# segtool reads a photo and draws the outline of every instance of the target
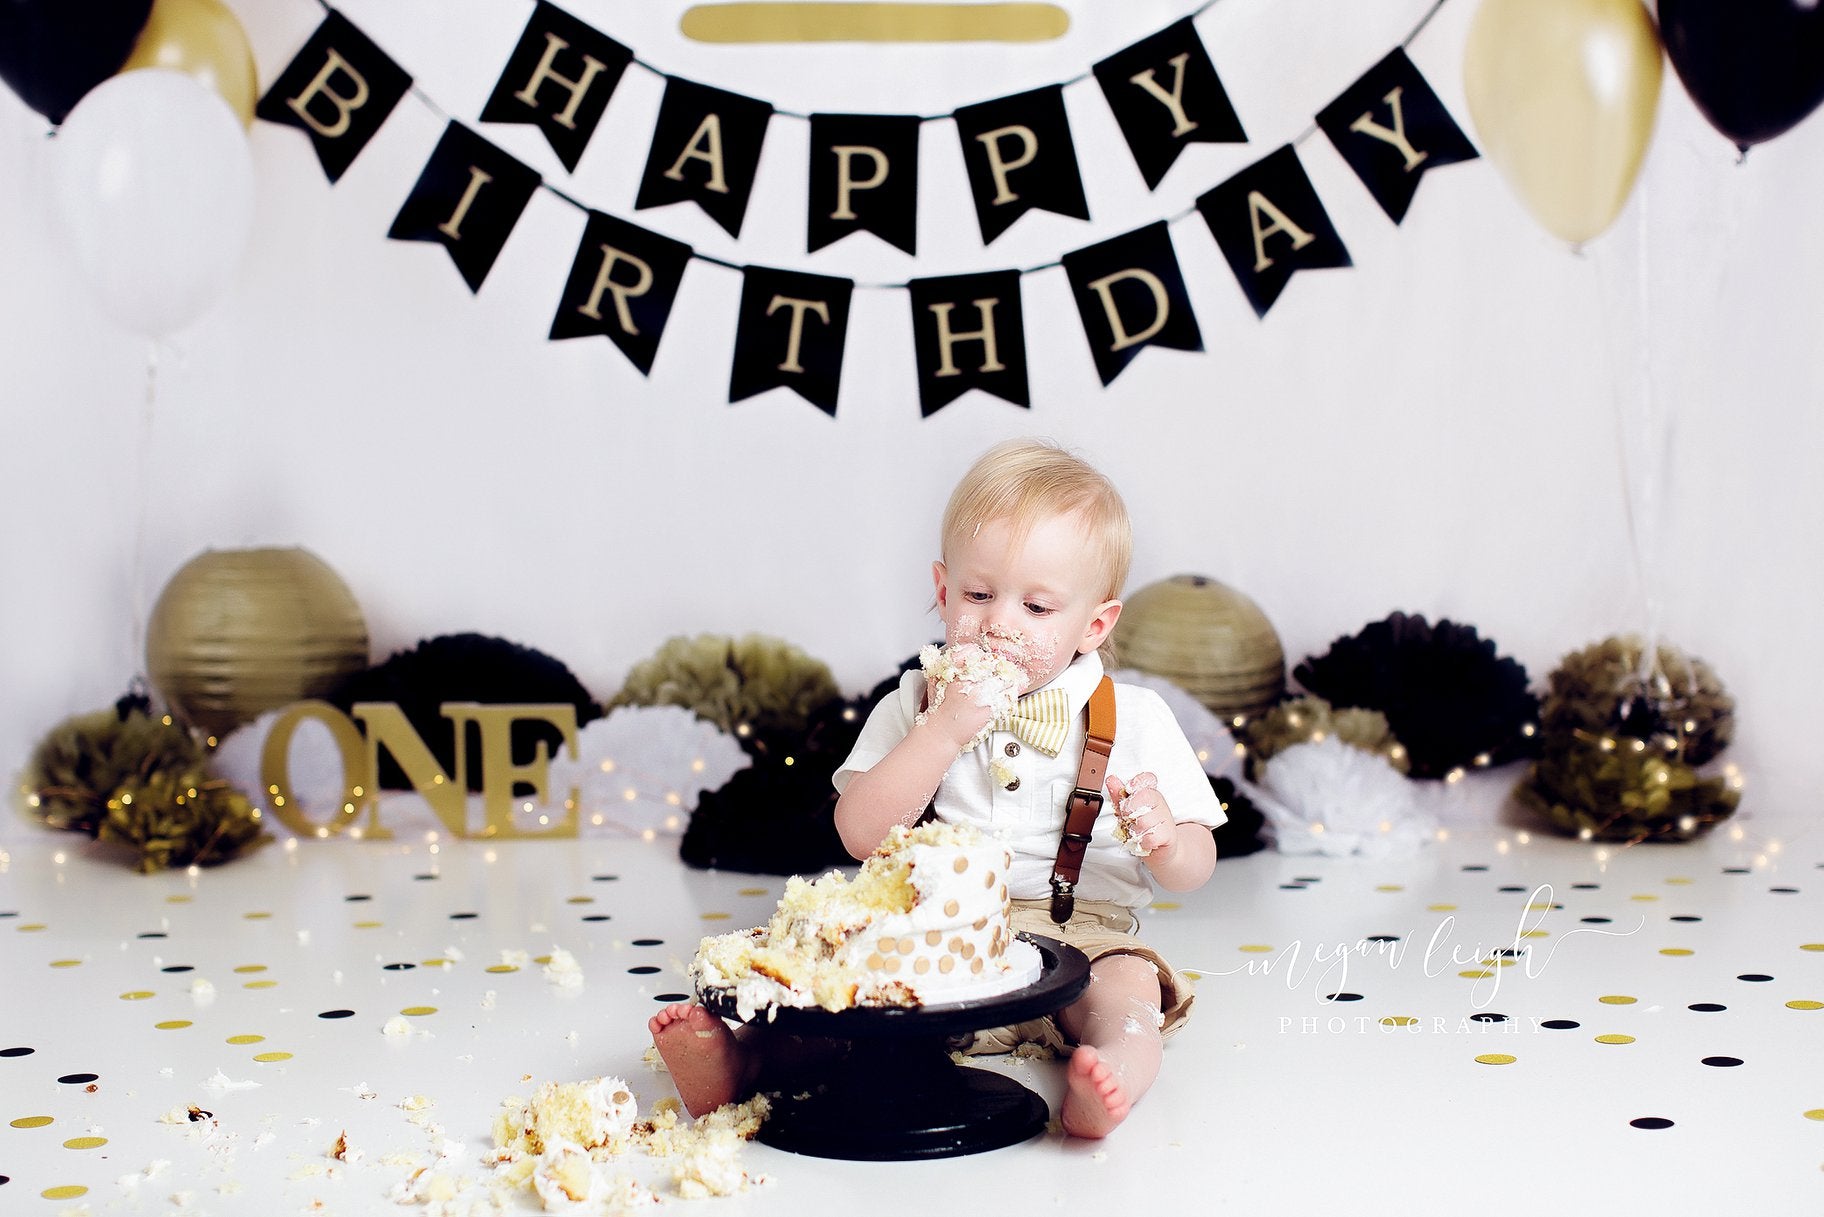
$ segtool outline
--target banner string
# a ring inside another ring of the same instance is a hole
[[[1426,12],[1398,45],[1405,50],[1420,36],[1448,0],[1432,0]],[[449,112],[419,86],[414,76],[408,92],[434,114],[446,122],[457,121]],[[596,210],[567,192],[551,184],[540,174],[538,188],[586,214]],[[748,266],[703,253],[692,246],[689,255],[692,259],[744,273]],[[850,280],[856,290],[908,290],[908,281],[870,282]],[[664,80],[672,80],[674,76],[635,54],[629,62]],[[1059,268],[1063,265],[1060,258],[1019,269],[1018,273],[1023,276]],[[1199,213],[1193,204],[1163,218],[1168,226],[1176,225]],[[1294,147],[1302,146],[1319,133],[1320,129],[1315,120],[1289,142]],[[1193,20],[1211,10],[1221,0],[1204,0],[1182,20]],[[1093,71],[1086,70],[1057,84],[1059,88],[1068,87],[1093,78]],[[788,110],[773,109],[774,115],[809,121],[811,115]],[[953,113],[917,116],[922,124],[952,118]],[[337,12],[329,0],[315,0],[325,12]]]

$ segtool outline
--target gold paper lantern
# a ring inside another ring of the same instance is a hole
[[[1277,703],[1285,689],[1285,657],[1278,635],[1265,615],[1247,596],[1205,575],[1178,575],[1142,588],[1126,600],[1119,626],[1117,654],[1122,664],[1173,681],[1226,722],[1237,716],[1253,718]]]
[[[301,699],[325,697],[343,677],[368,666],[368,637],[363,615],[346,585],[328,565],[302,548],[206,551],[177,570],[161,594],[149,621],[146,659],[149,678],[179,716],[218,736],[266,711]]]

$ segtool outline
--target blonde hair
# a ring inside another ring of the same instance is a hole
[[[978,527],[999,520],[1008,521],[1017,539],[1043,519],[1073,512],[1082,514],[1091,556],[1102,578],[1104,600],[1118,599],[1128,577],[1132,548],[1131,525],[1124,501],[1109,479],[1083,460],[1047,439],[1015,439],[996,445],[981,456],[965,474],[952,493],[941,523],[942,556],[949,561],[953,543],[974,533]]]

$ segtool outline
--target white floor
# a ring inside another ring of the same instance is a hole
[[[1149,914],[1143,934],[1182,967],[1205,973],[1193,1022],[1168,1048],[1164,1076],[1125,1126],[1104,1143],[1067,1142],[1055,1133],[988,1155],[909,1163],[837,1163],[750,1146],[744,1160],[768,1185],[709,1205],[707,1213],[1108,1212],[1165,1202],[1244,1214],[1824,1213],[1824,839],[1816,831],[1781,840],[1746,821],[1695,845],[1609,850],[1456,815],[1445,839],[1408,858],[1374,861],[1261,854],[1222,862],[1209,887]],[[763,921],[782,880],[682,868],[672,840],[586,838],[575,842],[280,842],[221,869],[143,877],[93,853],[82,838],[18,830],[0,851],[0,1213],[409,1214],[386,1199],[413,1159],[428,1162],[447,1139],[480,1157],[498,1101],[543,1081],[624,1075],[645,1107],[671,1092],[665,1076],[643,1063],[646,1017],[672,992],[699,935]],[[534,962],[503,972],[503,951],[543,956],[556,946],[575,954],[586,983],[566,990]],[[1056,1106],[1060,1064],[1002,1061]],[[342,1132],[365,1156],[346,1166],[327,1157]],[[665,1191],[665,1163],[642,1159],[630,1169]],[[160,1115],[193,1103],[213,1119],[163,1124]],[[428,1125],[397,1105],[414,1094],[432,1099]],[[414,1035],[382,1033],[404,1011]]]

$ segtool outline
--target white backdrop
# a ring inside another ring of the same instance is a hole
[[[10,773],[59,716],[111,702],[140,667],[136,633],[169,574],[204,548],[302,544],[339,571],[366,611],[376,658],[440,632],[499,633],[562,658],[601,697],[671,634],[772,632],[829,662],[847,690],[866,688],[933,634],[928,567],[946,491],[982,447],[1016,433],[1047,434],[1088,454],[1124,488],[1138,528],[1132,589],[1178,572],[1206,572],[1246,592],[1271,616],[1293,661],[1396,609],[1473,623],[1542,682],[1562,653],[1646,620],[1628,534],[1618,418],[1651,391],[1671,424],[1663,555],[1650,564],[1669,639],[1711,661],[1738,699],[1747,814],[1805,817],[1824,773],[1813,687],[1824,666],[1814,607],[1824,595],[1824,365],[1824,118],[1815,117],[1746,159],[1704,123],[1667,67],[1656,137],[1634,199],[1612,230],[1577,254],[1543,233],[1485,159],[1428,174],[1404,226],[1392,225],[1322,136],[1299,152],[1356,266],[1297,276],[1267,318],[1256,320],[1197,215],[1171,229],[1207,351],[1146,351],[1106,390],[1098,382],[1060,269],[1024,280],[1033,408],[973,394],[921,421],[904,292],[858,289],[836,419],[784,391],[726,404],[738,274],[693,262],[649,380],[603,339],[545,341],[584,216],[541,191],[473,298],[439,247],[384,239],[445,120],[409,96],[337,186],[327,184],[300,131],[255,125],[256,233],[236,284],[216,308],[165,346],[149,401],[144,343],[111,325],[75,277],[48,198],[46,124],[9,94],[0,95],[0,571],[0,770]],[[1190,146],[1155,194],[1145,190],[1093,80],[1065,90],[1094,221],[1035,213],[982,249],[950,122],[925,125],[918,259],[860,234],[807,257],[803,244],[805,123],[775,116],[746,224],[737,242],[689,206],[632,211],[662,80],[631,66],[578,173],[568,177],[532,128],[489,125],[484,133],[579,199],[729,260],[851,276],[863,283],[1054,262],[1059,254],[1186,210],[1197,195],[1306,129],[1314,113],[1406,36],[1428,0],[1222,0],[1197,23],[1252,143]],[[1052,44],[993,48],[706,48],[677,34],[682,4],[569,0],[564,6],[665,71],[770,100],[783,111],[932,113],[1062,80],[1192,10],[1190,2],[1072,3],[1073,29]],[[531,10],[526,0],[348,0],[341,8],[452,115],[472,124]],[[1410,54],[1473,140],[1460,63],[1475,0],[1450,0]],[[269,84],[322,18],[313,0],[232,0]]]

